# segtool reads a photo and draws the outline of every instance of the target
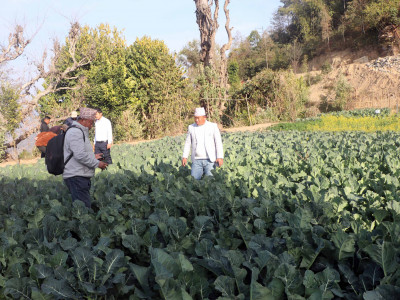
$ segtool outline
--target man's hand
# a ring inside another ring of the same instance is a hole
[[[97,160],[101,160],[103,157],[103,153],[97,153],[96,155],[95,153],[95,157]]]
[[[102,161],[99,161],[99,163],[98,167],[103,170],[107,168],[108,164]]]
[[[107,149],[110,149],[113,144],[107,144]]]
[[[220,168],[223,164],[223,159],[222,158],[218,158],[216,161],[216,162]]]
[[[184,168],[187,164],[187,158],[182,158],[182,166],[184,166]]]

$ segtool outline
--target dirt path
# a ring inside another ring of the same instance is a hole
[[[261,124],[257,124],[252,126],[247,126],[231,128],[225,128],[221,129],[222,134],[223,133],[239,132],[250,131],[259,131],[276,124],[278,123],[265,123]],[[0,163],[0,167],[3,167],[11,165],[22,164],[34,164],[41,158],[33,158],[35,159],[20,160],[19,162],[13,160]],[[157,140],[155,139],[151,140],[142,140],[131,142],[127,142],[127,144],[133,144],[131,145],[142,143],[149,142]]]
[[[228,132],[226,133],[234,132],[253,131],[259,131],[271,126],[277,124],[276,122],[274,123],[266,123],[258,124],[250,126],[246,126],[240,127],[230,128],[222,129],[221,132]]]

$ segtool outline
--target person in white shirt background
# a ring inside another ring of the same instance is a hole
[[[192,167],[191,174],[195,179],[199,180],[203,175],[208,176],[212,176],[211,170],[215,169],[217,166],[221,167],[223,163],[223,147],[220,132],[216,123],[213,123],[206,120],[205,108],[201,107],[195,109],[194,119],[195,123],[189,125],[182,158],[182,166],[186,166],[189,153],[191,150]]]
[[[112,164],[112,160],[110,150],[113,143],[112,126],[110,120],[104,117],[101,108],[96,108],[97,113],[96,114],[95,130],[94,145],[94,153],[97,154],[102,153],[103,155],[104,162],[108,164]]]

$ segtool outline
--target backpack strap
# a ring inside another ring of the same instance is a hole
[[[82,129],[76,126],[72,126],[68,127],[68,128],[64,134],[66,135],[67,131],[72,128],[76,128],[80,130],[82,132],[84,143],[85,141],[85,137],[84,133]],[[69,162],[73,155],[73,151],[68,157],[66,161],[64,162],[64,166]],[[65,141],[65,136],[64,139]]]

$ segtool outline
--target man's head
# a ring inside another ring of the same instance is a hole
[[[46,124],[49,124],[50,120],[50,117],[49,116],[45,116],[43,120]]]
[[[198,107],[200,108],[196,108],[195,111],[194,115],[195,123],[199,126],[204,125],[206,121],[206,116],[205,109],[202,107]]]
[[[96,120],[102,119],[101,118],[103,114],[102,115],[102,110],[99,108],[94,109],[96,110]]]
[[[98,112],[94,109],[85,107],[81,107],[83,108],[80,108],[80,115],[78,121],[80,124],[86,127],[90,130],[92,127],[96,118],[96,113]]]
[[[74,120],[78,119],[77,118],[77,111],[72,111],[71,114],[71,118]]]

